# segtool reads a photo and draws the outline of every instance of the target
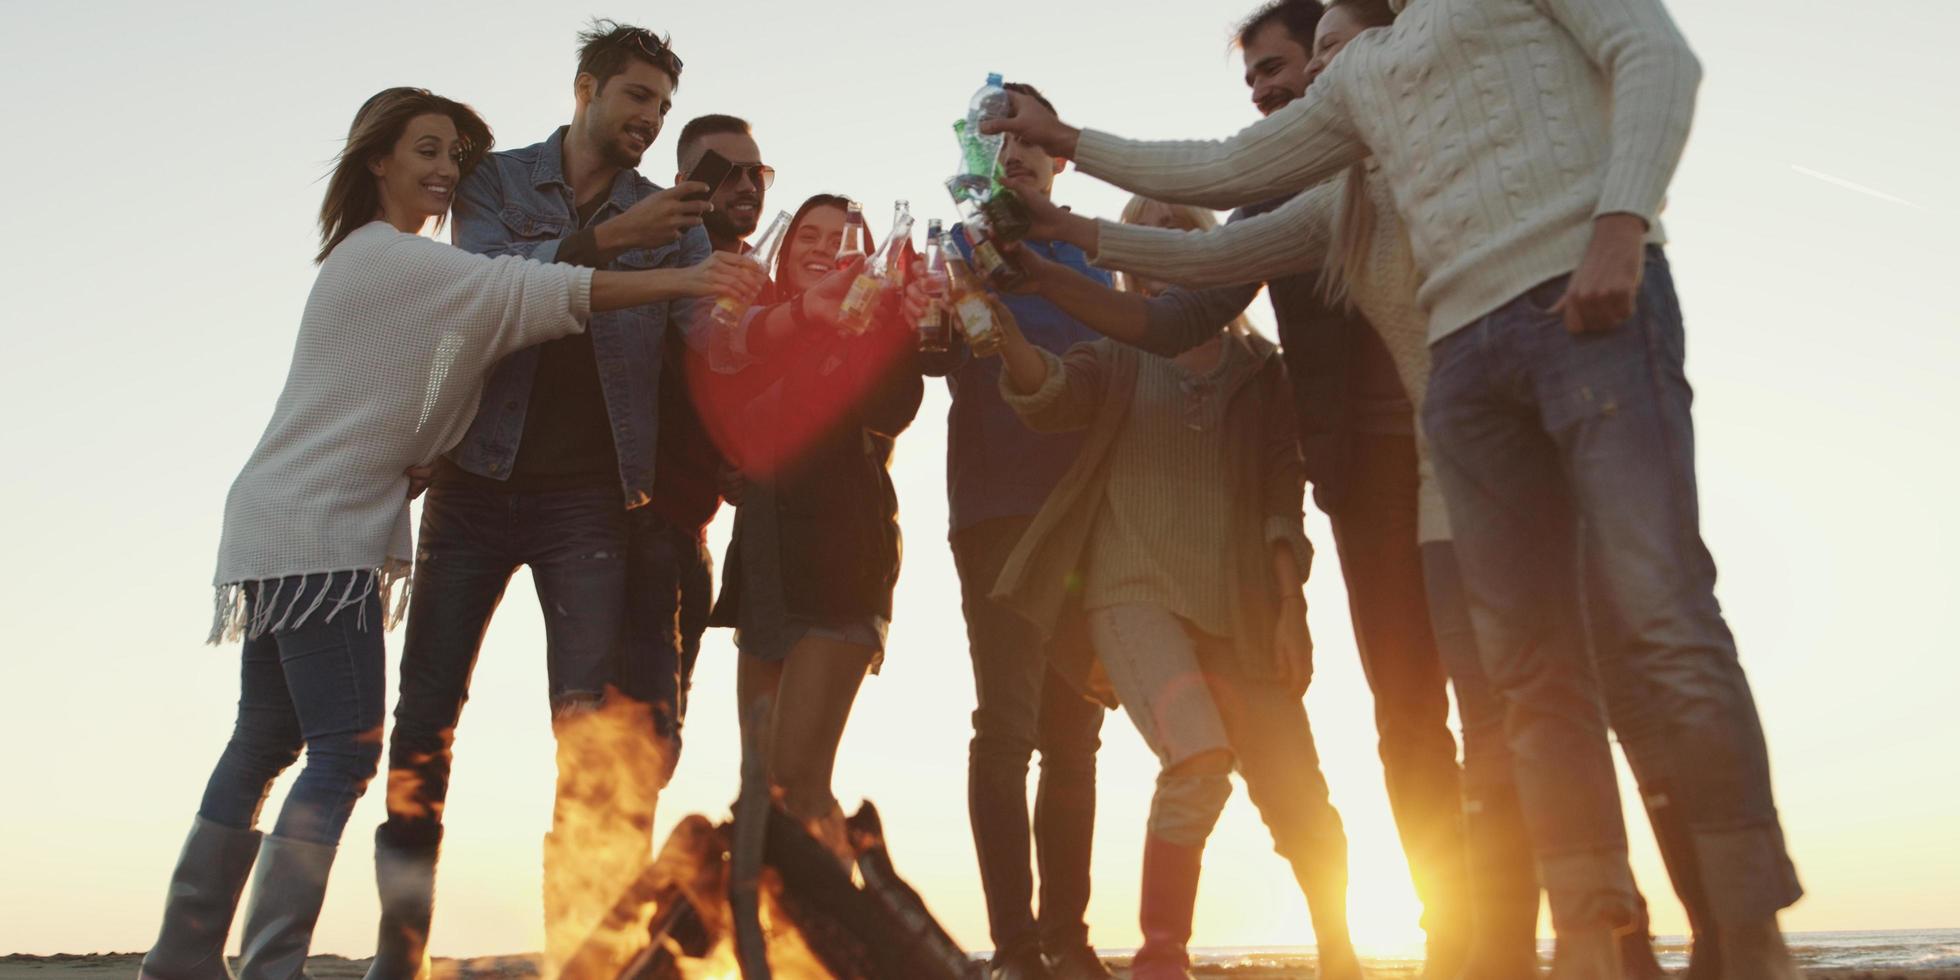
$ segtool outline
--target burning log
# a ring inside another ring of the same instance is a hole
[[[898,876],[887,849],[878,812],[868,802],[846,822],[861,886],[833,852],[772,801],[756,763],[748,762],[734,821],[716,826],[697,814],[681,821],[658,855],[619,897],[593,934],[565,965],[560,980],[677,980],[691,976],[733,977],[733,970],[717,972],[717,962],[731,961],[744,980],[769,980],[772,956],[797,975],[840,980],[977,980],[983,973],[933,917],[918,894]]]

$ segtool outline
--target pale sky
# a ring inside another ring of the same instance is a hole
[[[1040,85],[1069,120],[1140,137],[1218,137],[1256,118],[1226,42],[1240,5],[1118,0],[1007,8],[938,2],[746,3],[590,7],[530,3],[0,3],[0,179],[10,233],[1,238],[0,529],[12,557],[1,570],[0,953],[144,949],[154,937],[168,872],[234,716],[238,647],[203,647],[223,495],[270,414],[311,277],[321,177],[358,104],[386,85],[421,85],[477,106],[507,149],[532,144],[570,118],[573,36],[587,12],[670,31],[687,66],[672,118],[641,169],[668,184],[679,126],[708,111],[745,115],[780,179],[769,202],[786,210],[820,189],[857,196],[881,234],[891,198],[908,197],[921,218],[952,214],[940,185],[956,163],[948,126],[988,70]],[[1765,720],[1785,830],[1810,896],[1783,917],[1794,931],[1960,926],[1960,725],[1953,720],[1960,656],[1948,604],[1960,590],[1953,499],[1960,318],[1954,300],[1960,100],[1952,51],[1960,9],[1944,0],[1681,0],[1673,11],[1708,69],[1695,129],[1666,214],[1690,336],[1705,534],[1723,572],[1720,590]],[[879,802],[899,867],[966,947],[989,945],[964,804],[971,675],[945,532],[943,387],[935,383],[893,466],[908,547],[886,670],[867,682],[840,752],[838,796]],[[539,846],[552,799],[541,625],[528,576],[520,572],[490,632],[460,735],[434,938],[438,956],[539,949]],[[1323,552],[1309,589],[1319,659],[1308,702],[1330,782],[1352,838],[1353,928],[1365,948],[1418,940],[1415,904],[1390,822],[1331,537],[1317,514],[1308,530]],[[1241,790],[1211,843],[1197,921],[1198,946],[1308,944],[1304,904]],[[1154,763],[1123,716],[1105,724],[1090,925],[1099,946],[1134,946],[1137,864]],[[715,630],[703,652],[685,758],[661,808],[660,831],[689,811],[721,816],[736,787],[731,643]],[[383,810],[378,782],[350,823],[314,949],[360,956],[372,953],[375,915],[369,841]],[[1637,873],[1664,934],[1684,922],[1637,809],[1629,815]],[[1084,212],[1114,216],[1126,195],[1070,173],[1056,195]],[[727,512],[710,533],[719,557]]]

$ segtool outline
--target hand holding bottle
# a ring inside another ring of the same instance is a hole
[[[1075,214],[1056,204],[1043,191],[1031,175],[1017,178],[1011,177],[1004,180],[1005,185],[1016,192],[1029,217],[1029,229],[1026,238],[1069,242],[1093,255],[1099,242],[1099,229],[1094,219]]]
[[[1009,91],[1005,93],[1011,104],[1011,114],[1004,118],[996,116],[978,120],[979,133],[988,136],[1009,133],[1040,147],[1052,156],[1074,159],[1081,130],[1064,123],[1036,99],[1023,93]]]
[[[833,327],[840,326],[842,302],[863,269],[866,259],[861,256],[851,259],[831,273],[827,274],[797,300],[803,315],[808,319]]]
[[[734,297],[744,308],[757,296],[768,280],[766,273],[755,263],[741,256],[726,252],[714,252],[703,262],[682,270],[681,288],[686,295],[700,297],[723,296]]]

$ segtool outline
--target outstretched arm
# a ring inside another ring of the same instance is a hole
[[[1193,287],[1256,282],[1317,269],[1325,262],[1332,243],[1333,215],[1343,192],[1344,182],[1329,181],[1304,192],[1277,209],[1202,232],[1099,221],[1098,250],[1092,258],[1097,265]]]
[[[1236,207],[1307,188],[1326,180],[1368,155],[1340,94],[1345,77],[1342,62],[1339,58],[1299,100],[1228,138],[1214,141],[1140,141],[1066,125],[1031,97],[1011,92],[1015,111],[1013,117],[982,122],[982,132],[1011,132],[1073,162],[1079,170],[1130,191],[1171,203],[1195,204],[1216,209]]]

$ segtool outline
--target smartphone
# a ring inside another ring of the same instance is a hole
[[[706,201],[721,186],[733,169],[732,163],[713,149],[706,151],[701,159],[686,176],[686,180],[704,183],[710,188],[707,192],[690,195],[686,200],[695,201]]]

